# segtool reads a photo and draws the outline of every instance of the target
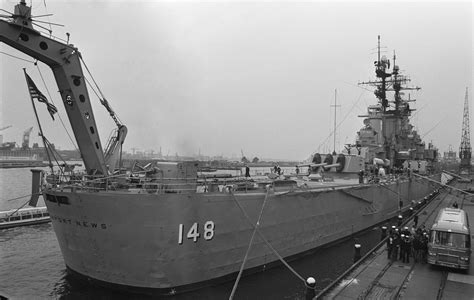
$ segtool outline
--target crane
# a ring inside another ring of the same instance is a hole
[[[470,174],[471,170],[471,152],[472,150],[470,142],[470,132],[469,111],[468,88],[466,88],[465,97],[463,116],[461,144],[459,150],[459,156],[461,160],[460,165],[460,174]]]
[[[31,131],[33,130],[33,127],[29,127],[31,128],[26,129],[23,134],[22,146],[22,150],[28,150],[29,148],[29,143]]]
[[[0,41],[21,52],[48,65],[52,70],[71,126],[79,148],[87,174],[106,175],[109,171],[105,161],[104,153],[97,128],[84,74],[82,70],[80,51],[72,45],[42,34],[33,28],[31,12],[31,8],[22,1],[14,7],[19,13],[12,14],[11,21],[0,20]],[[114,141],[122,144],[126,129],[120,127],[118,132],[123,134]],[[121,147],[113,147],[112,153]],[[109,104],[102,99],[104,107]],[[113,112],[109,113],[114,116]]]

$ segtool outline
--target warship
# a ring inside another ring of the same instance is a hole
[[[356,143],[340,154],[314,154],[306,165],[309,171],[282,175],[273,173],[261,178],[208,178],[200,173],[198,162],[150,162],[145,165],[135,164],[126,171],[121,164],[122,146],[127,134],[127,127],[119,121],[105,98],[100,99],[117,125],[117,130],[103,151],[89,97],[83,67],[87,68],[78,49],[69,43],[41,33],[35,29],[30,7],[22,0],[11,15],[0,21],[0,41],[50,66],[54,77],[85,166],[84,174],[69,172],[63,167],[60,174],[45,175],[39,170],[33,173],[33,190],[40,190],[45,201],[67,270],[72,274],[97,284],[134,292],[169,295],[236,278],[241,268],[248,272],[261,270],[280,260],[290,260],[309,253],[317,248],[340,240],[394,217],[411,206],[414,201],[421,201],[436,189],[435,184],[411,175],[414,171],[439,180],[440,174],[435,172],[436,150],[431,146],[427,148],[409,123],[409,100],[403,100],[399,92],[407,78],[401,76],[396,65],[390,70],[389,60],[379,55],[375,65],[377,79],[373,83],[378,103],[368,109],[363,128],[359,131]],[[392,89],[395,93],[394,101],[387,101],[387,94]]]

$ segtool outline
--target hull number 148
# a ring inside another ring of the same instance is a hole
[[[204,225],[201,232],[203,231],[202,236],[205,240],[211,240],[214,236],[214,231],[215,225],[213,221],[207,221]],[[201,237],[201,233],[199,231],[199,224],[196,222],[192,224],[187,233],[186,236],[187,239],[191,239],[194,241],[192,242],[197,242],[200,237]],[[184,236],[184,224],[179,224],[178,242],[179,244],[183,244]]]

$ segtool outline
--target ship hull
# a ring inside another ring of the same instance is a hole
[[[98,192],[46,190],[45,198],[55,232],[67,267],[74,274],[87,277],[95,282],[131,290],[167,294],[194,289],[219,280],[231,279],[238,271],[241,265],[256,223],[262,210],[259,229],[263,237],[256,235],[245,266],[247,271],[256,271],[262,266],[275,263],[278,259],[266,243],[267,242],[283,257],[295,257],[348,236],[398,215],[399,199],[403,200],[405,207],[410,205],[411,200],[419,200],[431,193],[435,188],[428,183],[415,178],[398,182],[333,188],[301,189],[286,191],[258,191],[235,193],[223,193],[157,194],[122,192]]]

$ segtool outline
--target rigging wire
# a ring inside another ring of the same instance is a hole
[[[339,123],[336,127],[336,130],[344,123],[347,118],[354,108],[359,102],[365,92],[366,91],[362,91],[358,98],[356,102],[353,103],[352,107],[348,111],[344,117]],[[321,142],[317,148],[318,149],[326,143],[327,143],[329,139],[333,136],[333,132],[331,130],[331,132],[326,138],[323,142]],[[314,152],[316,152],[315,150]]]
[[[38,65],[36,61],[35,64],[42,80],[43,84],[44,85],[50,100],[52,102],[54,106],[55,104],[47,86],[45,82],[44,78]],[[60,121],[70,140],[72,144],[77,151],[79,151],[78,147],[77,146],[74,142],[62,119],[60,114],[58,112],[58,116]]]
[[[87,72],[91,78],[101,97],[99,97],[96,92],[96,94],[98,97],[101,103],[107,110],[114,121],[118,127],[121,125],[121,121],[115,113],[110,106],[110,105],[106,99],[99,86],[92,75],[92,74],[86,64],[81,55],[79,55],[79,57]]]
[[[12,201],[28,197],[35,195],[41,195],[41,193],[34,193],[32,194],[21,196],[14,198],[6,200],[4,200],[8,202]]]
[[[14,58],[24,61],[34,64],[35,64],[35,62],[30,60],[25,59],[11,54],[1,51],[0,52],[0,53],[11,57]]]

